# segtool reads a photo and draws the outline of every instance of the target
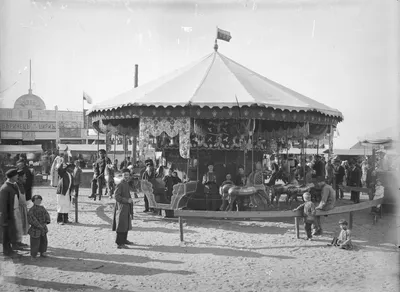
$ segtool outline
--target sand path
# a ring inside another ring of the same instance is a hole
[[[43,203],[50,212],[52,222],[49,226],[49,258],[31,262],[27,250],[20,259],[8,260],[0,257],[0,291],[208,291],[308,291],[399,291],[399,253],[395,245],[395,215],[386,215],[374,226],[368,210],[355,213],[354,220],[353,237],[357,248],[353,251],[345,251],[326,246],[333,234],[338,231],[337,221],[344,215],[331,216],[322,219],[325,234],[310,242],[295,238],[293,220],[263,222],[257,221],[225,221],[192,219],[185,222],[185,244],[180,243],[177,219],[166,219],[153,215],[142,213],[143,207],[140,201],[135,207],[134,227],[127,238],[136,244],[128,250],[117,250],[114,243],[115,235],[110,229],[113,213],[113,201],[107,198],[95,202],[88,200],[89,189],[83,189],[80,198],[79,223],[61,226],[56,224],[56,201],[55,188],[41,187],[34,190],[44,197]],[[72,211],[69,220],[75,220]],[[29,244],[29,238],[25,237],[24,242]]]

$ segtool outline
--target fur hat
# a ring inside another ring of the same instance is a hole
[[[339,222],[339,225],[348,225],[348,223],[345,219],[341,219]]]
[[[14,168],[13,169],[9,169],[6,173],[7,178],[11,178],[17,175],[18,175],[18,170]]]

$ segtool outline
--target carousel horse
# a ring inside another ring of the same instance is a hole
[[[223,199],[228,201],[228,206],[220,211],[232,211],[234,202],[240,197],[244,201],[248,200],[247,206],[251,208],[257,208],[261,210],[265,210],[269,205],[268,198],[264,197],[268,194],[258,190],[252,186],[237,186],[231,184],[221,187],[220,193]]]

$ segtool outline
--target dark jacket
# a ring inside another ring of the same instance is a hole
[[[2,228],[7,227],[10,237],[13,242],[16,238],[14,238],[16,234],[16,228],[14,214],[14,204],[15,196],[18,195],[18,190],[17,186],[9,182],[5,182],[0,188],[0,238],[2,238],[3,234]]]
[[[113,221],[112,226],[112,231],[121,232],[127,232],[132,229],[132,222],[131,222],[133,214],[133,205],[127,201],[131,198],[129,184],[123,179],[116,187],[115,194],[115,198],[116,202],[115,204]]]
[[[235,185],[238,186],[244,186],[246,183],[246,177],[245,175],[241,176],[239,173],[236,177],[235,181],[234,182]]]
[[[321,161],[316,161],[313,167],[313,171],[314,169],[316,173],[315,172],[315,177],[319,177],[323,176],[324,178],[325,167],[323,162]]]
[[[73,174],[69,174],[69,176],[65,167],[64,169],[62,163],[58,169],[58,174],[60,178],[59,179],[57,187],[57,192],[55,193],[64,195],[68,194],[69,195],[72,190],[72,188],[74,184]],[[70,180],[71,178],[71,182]]]
[[[357,166],[352,171],[350,168],[349,172],[348,181],[348,186],[359,187],[363,186],[362,185],[361,181],[362,173],[361,169]]]
[[[82,170],[80,167],[75,167],[73,173],[73,185],[78,186],[81,184],[81,180]]]
[[[345,174],[345,169],[344,167],[340,165],[337,169],[336,167],[334,171],[335,176],[336,184],[342,184],[344,180]]]
[[[32,172],[29,168],[28,166],[24,166],[22,169],[26,176],[26,180],[24,184],[24,188],[26,192],[26,200],[30,200],[32,196],[32,189],[34,180],[34,176]]]
[[[100,158],[95,162],[94,171],[95,176],[98,177],[101,175],[103,176],[101,176],[104,180],[105,169],[107,164],[111,162],[109,158],[105,157],[104,159]]]

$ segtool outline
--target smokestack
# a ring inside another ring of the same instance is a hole
[[[134,88],[138,87],[138,64],[135,64],[135,77],[134,84]]]

